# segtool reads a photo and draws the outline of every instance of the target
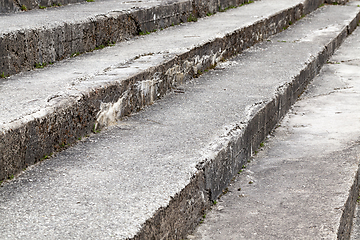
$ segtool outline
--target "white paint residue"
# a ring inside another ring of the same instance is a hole
[[[97,129],[99,125],[102,126],[107,126],[116,124],[117,119],[121,118],[123,106],[123,100],[127,98],[128,94],[129,93],[125,92],[122,97],[119,98],[117,102],[113,103],[112,102],[108,103],[101,103],[100,108],[100,110],[97,115],[97,119],[95,125],[95,130]]]
[[[95,130],[100,126],[108,126],[116,124],[117,120],[121,118],[123,114],[123,110],[126,104],[126,100],[129,94],[127,90],[115,103],[113,102],[105,103],[101,103],[100,110],[97,115],[97,119],[95,125]],[[142,106],[141,107],[145,105],[152,104],[158,96],[157,93],[158,84],[162,81],[159,76],[160,73],[156,73],[151,80],[145,80],[137,83],[137,95],[141,98],[141,102]]]
[[[161,81],[160,76],[159,78],[160,73],[156,73],[151,80],[145,80],[139,83],[138,86],[138,92],[140,93],[142,104],[144,104],[145,105],[154,103],[154,101],[157,97],[157,86]]]

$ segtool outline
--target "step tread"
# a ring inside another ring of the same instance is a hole
[[[39,164],[26,171],[14,180],[2,185],[0,189],[0,209],[4,218],[0,218],[1,231],[0,236],[4,238],[39,236],[44,238],[69,237],[82,238],[86,237],[106,239],[115,238],[130,238],[137,234],[144,225],[161,207],[167,207],[185,187],[189,185],[200,170],[201,161],[210,161],[225,146],[236,138],[252,119],[254,111],[274,97],[285,86],[319,54],[329,42],[341,32],[347,33],[347,25],[358,13],[358,9],[342,7],[326,6],[311,14],[267,42],[262,43],[231,60],[220,65],[212,71],[182,86],[181,92],[169,94],[145,110],[125,119],[107,130],[83,140],[74,146]],[[193,204],[190,197],[188,204],[190,209]],[[208,201],[208,196],[204,196],[203,201]],[[315,33],[316,37],[311,37],[310,32]],[[293,39],[301,41],[288,42]]]
[[[359,115],[360,109],[358,102],[360,90],[360,63],[358,59],[360,52],[360,29],[356,29],[346,40],[324,67],[320,75],[316,77],[309,87],[268,139],[260,152],[228,188],[229,192],[220,199],[218,204],[207,214],[203,224],[187,239],[349,239],[349,235],[341,235],[344,228],[341,224],[351,225],[353,214],[343,217],[344,212],[354,210],[359,190],[358,174],[360,148],[358,140],[360,135]],[[359,239],[359,211],[356,217],[352,239]],[[351,207],[347,206],[347,201],[351,202]]]

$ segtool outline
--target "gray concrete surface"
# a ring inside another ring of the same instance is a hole
[[[168,1],[159,0],[157,1],[143,1],[139,2],[119,1],[105,1],[82,4],[76,4],[69,6],[5,15],[0,17],[0,40],[0,72],[6,75],[28,70],[33,69],[36,64],[46,64],[64,59],[69,57],[75,53],[81,53],[92,50],[101,45],[107,45],[108,42],[117,42],[138,35],[140,31],[149,31],[166,27],[173,23],[179,23],[182,17],[186,19],[192,10],[191,2],[187,1],[180,1],[171,3],[167,5]]]
[[[280,34],[247,50],[242,54],[189,82],[142,111],[124,119],[113,126],[80,142],[74,146],[27,170],[13,180],[3,183],[0,189],[0,239],[126,239],[181,239],[197,225],[203,213],[217,197],[257,146],[289,108],[311,78],[317,74],[322,64],[347,35],[350,23],[357,15],[357,8],[326,6],[296,23]]]
[[[22,71],[33,69],[36,64],[47,64],[64,59],[76,53],[81,53],[93,50],[97,47],[114,42],[119,42],[137,35],[141,32],[150,32],[182,22],[187,22],[190,16],[201,17],[232,5],[237,6],[246,0],[225,0],[221,1],[213,0],[163,0],[127,1],[107,0],[103,1],[54,8],[4,15],[0,17],[0,72],[5,75],[18,73]]]
[[[359,190],[358,171],[360,156],[360,109],[359,105],[360,93],[360,29],[357,29],[345,42],[324,67],[319,76],[315,78],[303,95],[277,127],[269,136],[260,151],[230,185],[227,194],[220,198],[213,210],[208,212],[204,221],[188,239],[344,239],[348,239],[355,206]],[[355,221],[354,228],[358,232],[353,232],[352,239],[359,239],[359,221]]]
[[[210,68],[220,61],[236,54],[275,33],[281,31],[301,16],[307,6],[297,2],[267,0],[257,2],[191,23],[184,24],[176,27],[120,43],[115,46],[66,60],[43,69],[20,74],[0,82],[1,95],[0,116],[0,179],[6,178],[66,145],[73,143],[79,137],[87,135],[94,129],[113,124],[118,119],[141,109],[193,77]],[[357,21],[347,16],[355,17],[357,8],[347,8],[348,13],[339,13],[339,24],[349,24],[349,32],[355,27]]]

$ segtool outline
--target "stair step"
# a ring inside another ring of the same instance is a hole
[[[167,27],[172,24],[176,24],[185,19],[195,10],[191,7],[191,2],[182,0],[168,5],[166,1],[125,1],[111,0],[72,5],[56,8],[9,14],[0,16],[0,73],[11,75],[23,71],[32,69],[36,66],[48,65],[68,57],[104,46],[138,35],[140,31],[144,32]]]
[[[308,6],[300,1],[268,0],[250,4],[202,19],[195,23],[188,23],[117,44],[115,46],[85,54],[59,62],[46,68],[15,75],[0,82],[1,93],[0,118],[0,179],[7,178],[45,157],[84,136],[102,127],[116,123],[117,119],[128,115],[145,107],[186,81],[212,67],[221,60],[225,59],[287,27],[304,13]]]
[[[2,77],[39,67],[45,66],[75,55],[111,45],[116,42],[124,41],[140,34],[145,34],[187,21],[195,21],[197,17],[203,17],[229,7],[238,6],[248,2],[248,0],[237,0],[215,1],[192,1],[188,0],[170,1],[161,0],[151,1],[141,1],[107,0],[65,6],[12,14],[0,15],[0,73]]]
[[[73,238],[106,239],[182,239],[196,226],[204,211],[211,206],[248,158],[295,101],[307,84],[318,72],[327,59],[359,22],[359,8],[346,6],[324,6],[292,25],[285,31],[245,51],[241,54],[190,81],[143,110],[123,119],[112,126],[79,142],[73,146],[30,168],[11,181],[2,184],[0,191],[1,230],[0,237],[5,239],[20,238],[25,239],[35,236],[40,239]],[[164,59],[160,53],[139,58],[154,61]],[[114,69],[94,78],[106,79],[118,70]],[[139,68],[152,63],[133,60]],[[214,17],[207,25],[215,29],[217,25]],[[237,13],[237,9],[227,13],[227,17]],[[272,9],[270,5],[264,8],[268,13]],[[172,30],[171,34],[180,30],[181,26]],[[266,4],[266,0],[256,4]],[[41,70],[31,74],[41,74]],[[17,82],[13,79],[7,82]]]
[[[201,225],[186,239],[354,239],[360,239],[359,209],[357,212],[353,227],[351,238],[349,238],[356,204],[359,194],[359,158],[360,148],[359,144],[360,128],[359,116],[360,108],[358,102],[360,95],[360,31],[358,27],[346,40],[324,67],[320,74],[310,83],[309,87],[265,142],[259,152],[235,179],[227,189],[228,193],[221,197],[211,211],[207,213]]]

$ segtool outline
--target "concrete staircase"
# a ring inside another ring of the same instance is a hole
[[[211,207],[238,172],[319,71],[336,49],[356,27],[360,19],[360,8],[356,2],[343,6],[322,5],[324,1],[306,1],[264,0],[255,2],[233,1],[181,1],[169,2],[155,1],[132,3],[107,1],[66,6],[57,8],[1,15],[0,68],[3,77],[0,81],[0,179],[4,181],[0,189],[0,239],[183,239],[195,229],[204,213]],[[346,229],[339,236],[348,236],[352,227]],[[354,208],[356,199],[349,204]]]

